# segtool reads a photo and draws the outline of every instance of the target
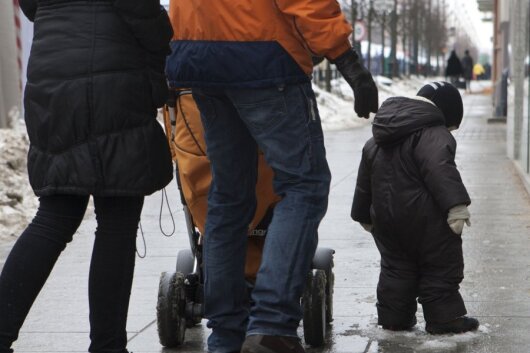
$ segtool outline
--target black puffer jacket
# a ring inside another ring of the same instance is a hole
[[[173,178],[169,148],[161,126],[156,120],[157,110],[166,100],[167,88],[163,72],[165,57],[168,53],[168,45],[172,32],[166,12],[161,8],[158,0],[20,0],[21,7],[28,18],[34,22],[34,37],[28,68],[28,79],[24,99],[26,124],[31,144],[28,159],[29,180],[37,195],[68,194],[107,196],[147,195],[165,186]]]
[[[411,235],[420,236],[425,233],[452,232],[446,222],[448,210],[457,205],[470,203],[470,199],[455,164],[456,141],[444,125],[444,119],[440,110],[429,102],[403,97],[394,97],[385,101],[375,117],[373,125],[373,138],[368,141],[364,147],[357,182],[351,215],[355,221],[374,225],[374,233],[402,235],[410,239]]]

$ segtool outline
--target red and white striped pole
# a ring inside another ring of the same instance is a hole
[[[18,67],[19,85],[19,89],[22,90],[22,80],[21,76],[23,71],[22,64],[22,48],[21,31],[20,8],[19,4],[19,0],[13,0],[14,18],[15,24],[16,46],[17,63]]]

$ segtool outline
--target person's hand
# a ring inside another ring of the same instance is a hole
[[[360,223],[360,224],[364,229],[366,231],[370,233],[371,233],[373,229],[373,225],[372,224]]]
[[[376,113],[378,108],[378,90],[370,72],[359,62],[359,55],[352,49],[350,49],[332,61],[354,92],[355,103],[354,104],[354,109],[358,116],[364,118],[368,119],[371,112]]]
[[[471,226],[470,218],[470,214],[466,205],[459,205],[450,209],[448,213],[447,223],[453,232],[458,235],[461,235],[463,230],[464,224]]]

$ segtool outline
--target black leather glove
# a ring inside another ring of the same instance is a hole
[[[378,109],[378,90],[370,72],[359,62],[359,57],[354,49],[350,49],[332,61],[352,89],[355,97],[354,109],[359,117],[369,118],[370,112],[376,113]]]

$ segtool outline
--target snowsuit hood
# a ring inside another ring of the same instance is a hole
[[[400,141],[411,134],[426,127],[441,125],[445,124],[444,117],[440,109],[433,104],[424,100],[420,99],[404,97],[393,97],[386,100],[382,105],[374,119],[372,130],[375,142],[380,146],[391,145]]]

